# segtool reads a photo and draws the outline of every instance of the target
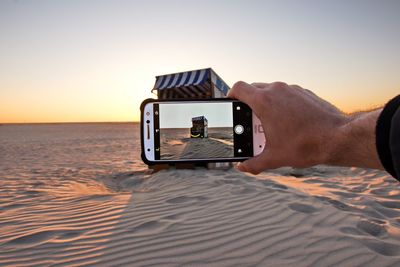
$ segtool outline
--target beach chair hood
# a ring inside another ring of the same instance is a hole
[[[205,98],[221,98],[226,96],[230,88],[210,67],[205,69],[202,69],[177,73],[164,75],[156,76],[156,81],[152,92],[157,91],[158,99],[182,99]]]

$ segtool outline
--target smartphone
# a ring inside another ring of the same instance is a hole
[[[242,102],[232,99],[225,98],[221,99],[179,100],[166,100],[146,99],[141,106],[141,138],[142,160],[149,165],[167,163],[225,162],[236,161],[242,161],[261,153],[265,146],[265,135],[260,121],[254,114],[249,106]]]

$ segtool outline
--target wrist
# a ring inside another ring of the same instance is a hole
[[[374,111],[354,114],[354,115],[347,115],[347,122],[339,126],[334,132],[328,154],[326,160],[326,164],[351,167],[352,166],[382,169],[375,146],[375,129],[376,121],[381,111],[380,109]]]
[[[323,164],[341,166],[344,160],[343,155],[345,154],[348,143],[352,142],[350,141],[351,133],[350,135],[351,130],[350,129],[352,124],[355,119],[353,116],[348,115],[344,115],[343,123],[337,125],[332,129],[329,137],[326,141],[327,143],[326,148],[327,148],[324,154],[324,159]]]

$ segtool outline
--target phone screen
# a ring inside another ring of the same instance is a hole
[[[252,113],[251,109],[245,104],[240,101],[232,101],[166,102],[159,102],[153,104],[155,160],[185,160],[247,158],[253,156]]]

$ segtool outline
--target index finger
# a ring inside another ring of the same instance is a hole
[[[259,89],[247,83],[242,81],[237,81],[233,86],[228,93],[228,97],[237,99],[245,103],[250,106],[254,100],[254,93],[258,91]]]

